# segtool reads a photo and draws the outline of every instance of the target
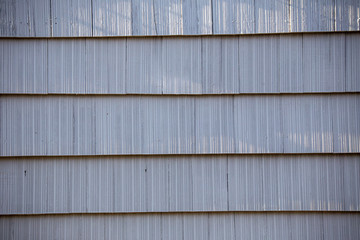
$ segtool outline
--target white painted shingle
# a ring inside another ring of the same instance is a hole
[[[126,39],[119,40],[113,39],[102,39],[100,42],[96,39],[86,39],[86,88],[85,92],[90,94],[95,93],[106,93],[110,94],[115,93],[120,93],[124,94],[126,92],[125,87],[126,81],[125,83],[126,63]]]
[[[347,92],[359,92],[360,90],[360,68],[358,67],[360,60],[360,34],[356,34],[352,35],[346,35],[346,41],[345,46],[346,44],[345,63],[346,61],[345,67],[346,77],[345,75],[346,81],[346,88],[345,88]]]
[[[335,19],[335,1],[321,0],[289,0],[288,2],[290,5],[290,32],[306,32],[335,31],[335,23],[337,19]],[[354,5],[354,3],[349,3],[349,7]]]
[[[50,15],[51,17],[50,8],[51,5],[49,0],[23,1],[25,0],[4,0],[0,2],[0,37],[48,37],[52,36],[51,33],[51,22]]]
[[[255,28],[255,10],[254,1],[252,0],[232,1],[234,0],[213,0],[213,18],[214,34],[239,34],[256,33]]]
[[[131,10],[132,4],[130,0],[124,0],[120,1],[116,0],[109,0],[105,1],[101,0],[92,0],[93,8],[92,12],[93,16],[92,22],[93,34],[95,36],[128,36],[132,35],[132,12]]]
[[[49,54],[48,59],[48,93],[62,93],[71,92],[77,94],[86,92],[86,40],[82,39],[75,41],[70,39],[62,40],[59,39],[55,40],[48,41],[48,50]]]
[[[323,34],[315,36],[309,35],[303,38],[303,68],[304,90],[306,92],[310,90],[314,92],[335,92],[336,90],[345,91],[345,86],[346,82],[345,75],[345,34]]]
[[[48,70],[47,66],[48,62],[48,55],[47,40],[15,40],[3,39],[0,43],[0,93],[28,93],[32,94],[37,93],[48,93]]]
[[[56,37],[60,37],[93,36],[92,11],[92,0],[51,0],[51,19],[52,23],[51,28],[51,36]]]

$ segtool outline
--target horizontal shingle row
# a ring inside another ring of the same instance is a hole
[[[189,1],[173,0],[169,1],[155,0],[125,0],[121,1],[111,0],[106,1],[100,0],[71,0],[63,1],[53,0],[29,1],[15,0],[15,1],[1,1],[0,24],[0,36],[5,37],[67,37],[90,36],[129,36],[180,35],[229,34],[300,32],[337,31],[358,31],[360,27],[359,19],[360,15],[359,11],[360,5],[359,0],[295,0],[270,1],[262,0],[203,0]]]
[[[206,94],[271,93],[334,92],[360,92],[360,71],[357,63],[360,61],[360,33],[347,33],[345,34],[306,34],[284,35],[240,36],[235,37],[133,38],[70,39],[0,40],[1,69],[0,76],[0,93],[34,93],[45,94],[49,93],[86,94]]]
[[[34,214],[99,213],[158,212],[259,211],[360,211],[360,155],[323,155],[279,155],[261,156],[257,155],[241,156],[237,155],[207,156],[147,156],[125,157],[52,157],[16,158],[0,158],[1,177],[0,193],[1,197],[0,214]]]
[[[153,154],[238,153],[308,153],[359,152],[360,148],[360,110],[360,96],[356,94],[321,94],[307,95],[246,95],[224,96],[69,96],[57,96],[53,95],[43,96],[30,95],[14,96],[9,95],[0,97],[0,118],[1,130],[0,135],[1,147],[0,152],[2,156],[65,155]]]
[[[257,240],[266,239],[315,240],[326,239],[330,240],[347,239],[359,239],[360,235],[359,229],[360,219],[360,214],[343,213],[248,213],[188,213],[184,214],[127,214],[123,215],[111,214],[88,215],[48,216],[0,216],[0,238],[5,239],[79,239],[169,239],[173,240],[194,239],[214,240],[219,239],[246,239]]]

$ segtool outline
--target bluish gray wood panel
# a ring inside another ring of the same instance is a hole
[[[338,100],[331,105],[331,109],[334,115],[336,114],[337,117],[333,119],[334,145],[334,152],[340,152],[344,151],[351,152],[360,152],[360,136],[359,138],[360,130],[360,126],[359,122],[360,116],[360,102],[358,98],[346,98],[341,95]]]
[[[155,17],[154,21],[156,25],[156,33],[159,35],[178,35],[183,34],[183,16],[182,14],[183,10],[182,1],[178,0],[166,1],[157,0],[153,2],[155,11],[153,16]]]
[[[196,1],[182,1],[183,7],[182,14],[183,12],[183,35],[194,35],[213,34],[213,17],[212,4],[212,0],[198,0]]]
[[[334,152],[334,142],[337,142],[334,136],[336,134],[333,122],[340,118],[337,112],[333,112],[332,108],[336,105],[346,106],[343,101],[343,96],[329,95],[317,96],[313,96],[310,98],[300,96],[298,97],[289,96],[283,97],[281,107],[281,113],[284,117],[282,119],[282,136],[284,152],[292,152],[296,153],[311,152]],[[341,124],[341,132],[347,136],[345,124]],[[358,96],[348,96],[348,99],[352,99],[349,101],[357,101]],[[356,112],[356,106],[352,106],[351,109]],[[357,127],[355,126],[351,129],[355,130]],[[350,120],[347,116],[346,120]]]
[[[127,66],[126,65],[126,41],[119,41],[115,39],[105,39],[101,41],[94,39],[86,39],[85,45],[86,45],[86,93],[125,93],[125,75]]]
[[[126,79],[131,80],[126,83],[126,93],[142,93],[144,92],[157,94],[161,94],[162,88],[163,71],[162,70],[162,42],[154,40],[150,41],[144,38],[138,38],[127,42],[126,49],[126,56],[127,58],[125,68],[126,66]]]
[[[335,0],[335,30],[338,31],[359,31],[360,29],[360,20],[359,22],[360,16],[360,1],[356,0]]]
[[[39,37],[37,36],[50,37],[51,33],[50,29],[51,27],[50,12],[50,0],[23,1],[25,0],[2,0],[0,3],[0,36],[3,37]]]
[[[239,50],[239,42],[238,38],[232,37],[225,38],[202,38],[201,51],[201,64],[202,85],[203,93],[212,93],[216,94],[223,93],[235,93],[239,92],[239,67],[242,63],[239,59],[241,48]]]
[[[51,93],[71,92],[76,93],[86,93],[86,44],[86,40],[82,39],[74,41],[75,40],[66,39],[68,40],[52,40],[48,42],[49,53],[48,60],[48,92]]]
[[[329,34],[324,34],[316,36],[309,35],[303,38],[303,66],[304,88],[306,92],[310,90],[315,92],[318,91],[326,91],[333,92],[336,88],[340,91],[344,91],[346,82],[345,75],[345,34],[339,34],[335,35]]]
[[[236,152],[235,143],[234,125],[236,121],[234,119],[234,114],[235,105],[233,97],[228,96],[221,99],[209,97],[202,97],[195,100],[195,127],[196,153],[213,153],[220,152],[227,153]]]
[[[131,1],[131,5],[132,35],[156,35],[155,16],[155,7],[152,0],[134,0],[136,1]]]
[[[48,70],[47,66],[48,62],[48,55],[47,40],[28,41],[26,40],[18,40],[14,41],[5,39],[0,42],[0,93],[48,93]]]
[[[152,156],[122,157],[58,157],[0,158],[1,178],[0,193],[2,197],[0,208],[0,214],[29,214],[74,213],[173,212],[214,211],[360,211],[360,155],[334,155],[295,155],[221,156]]]
[[[278,1],[254,1],[255,7],[254,5],[255,19],[256,24],[255,27],[255,32],[258,33],[285,32],[291,32],[291,27],[289,23],[290,16],[291,0],[288,1],[284,0]]]
[[[279,52],[279,35],[273,35],[271,36],[264,36],[260,38],[247,37],[243,38],[239,38],[239,76],[240,88],[239,92],[254,93],[270,93],[279,91],[279,75],[278,66],[280,65]]]
[[[190,178],[192,183],[192,187],[193,207],[192,211],[203,211],[200,209],[207,209],[210,211],[224,211],[228,210],[228,196],[227,183],[228,179],[227,174],[227,161],[226,157],[193,157],[191,164],[191,174]]]
[[[303,44],[303,37],[300,33],[299,35],[280,35],[280,39],[279,56],[280,60],[279,65],[279,80],[280,92],[304,92],[304,81],[308,80],[303,77],[303,53],[304,49]],[[344,81],[344,79],[341,80]]]
[[[308,239],[323,239],[325,235],[329,239],[350,239],[357,238],[359,235],[359,231],[356,225],[359,221],[357,214],[351,215],[346,214],[324,213],[323,214],[307,213],[290,214],[288,213],[283,214],[279,213],[257,214],[239,214],[235,214],[235,226],[237,226],[235,234],[237,239]],[[336,224],[340,224],[331,229],[330,228]]]
[[[258,96],[252,96],[234,97],[234,108],[235,152],[240,153],[252,153],[287,152],[292,149],[284,149],[283,140],[282,127],[283,119],[289,116],[286,114],[281,114],[280,106],[283,98],[275,97],[271,96],[264,97]]]
[[[359,156],[346,156],[316,155],[308,156],[304,155],[298,156],[279,156],[228,156],[228,162],[229,210],[243,210],[250,211],[254,210],[293,211],[326,211],[330,210],[343,211],[358,211],[360,207],[359,201],[360,193],[357,189],[359,183]]]
[[[154,12],[153,21],[154,19],[155,31],[156,35],[181,35],[183,31],[183,17],[182,13],[183,9],[182,2],[181,0],[163,1],[159,0],[155,0],[150,3],[153,5]]]
[[[109,0],[105,1],[101,0],[92,0],[93,8],[92,12],[93,16],[92,23],[93,21],[93,36],[128,36],[132,35],[132,14],[131,7],[132,5],[131,0]]]
[[[51,36],[58,37],[89,36],[93,36],[92,15],[92,4],[91,0],[51,0],[51,18],[52,22],[51,31]]]
[[[162,54],[163,62],[163,77],[162,88],[164,94],[185,94],[189,93],[200,94],[203,92],[202,74],[201,68],[202,70],[202,37],[197,37],[189,38],[188,41],[184,41],[183,38],[174,38],[168,39],[163,38],[163,56]],[[133,79],[136,80],[141,81],[141,79]]]
[[[360,214],[340,213],[210,213],[186,213],[182,214],[126,214],[122,215],[114,214],[104,215],[98,214],[86,215],[32,216],[0,216],[0,232],[2,239],[49,239],[53,238],[62,239],[170,239],[248,239],[252,240],[269,239],[324,239],[358,239],[360,235],[358,226],[360,222]]]
[[[223,94],[256,93],[349,92],[359,91],[358,45],[359,33],[349,33],[347,34],[311,34],[213,37],[117,38],[86,39],[14,40],[0,40],[0,50],[3,56],[1,60],[0,89],[2,93],[57,93],[76,94],[80,93],[103,94]],[[39,76],[38,72],[45,73]]]
[[[48,117],[45,116],[50,112],[48,106],[50,101],[42,101],[39,97],[36,104],[32,101],[21,101],[25,99],[15,98],[5,100],[5,98],[1,97],[0,104],[0,122],[1,126],[0,130],[1,138],[0,151],[2,156],[7,152],[11,155],[19,155],[23,153],[25,155],[31,154],[40,155],[45,154],[47,150],[48,139],[47,134],[43,131],[48,123]],[[55,147],[60,147],[60,144]],[[59,125],[59,122],[55,123]]]
[[[335,23],[337,19],[335,19],[335,1],[321,0],[289,0],[288,2],[290,5],[290,16],[291,32],[307,32],[330,31],[335,31]],[[353,2],[349,3],[348,7],[356,5]]]
[[[194,97],[186,96],[56,96],[1,96],[0,101],[1,113],[0,152],[2,156],[61,155],[148,154],[230,153],[306,153],[359,152],[359,98],[358,94],[318,94],[314,95],[287,95],[201,96]]]
[[[122,152],[143,154],[160,153],[195,153],[195,118],[194,114],[195,108],[193,98],[173,98],[171,97],[163,98],[132,97],[123,99],[111,98],[97,99],[95,105],[92,109],[96,123],[96,137],[92,138],[91,142],[97,146],[93,149],[92,154],[110,153],[118,153]],[[84,106],[88,106],[85,99],[83,102]],[[104,116],[100,118],[97,116]]]
[[[184,1],[184,2],[177,0],[168,1],[154,0],[156,1],[148,0],[144,1],[140,0],[133,0],[131,3],[131,21],[132,35],[180,35],[212,34],[212,14],[211,1],[207,0],[189,1]]]
[[[355,230],[356,226],[359,226],[359,221],[355,215],[353,215],[347,220],[345,216],[341,216],[334,218],[328,218],[324,216],[324,222],[323,227],[324,229],[323,238],[326,239],[334,240],[339,239],[355,239],[360,237],[360,230]],[[351,220],[349,219],[352,218]]]
[[[243,0],[239,1],[227,0],[213,0],[213,18],[214,34],[239,34],[256,33],[255,28],[255,19],[254,0]]]
[[[345,68],[346,66],[346,91],[351,92],[356,92],[360,91],[360,70],[359,66],[360,60],[360,34],[355,34],[357,35],[346,35],[346,44],[345,42],[346,48],[346,57],[345,59],[346,63]]]
[[[228,210],[227,189],[227,156],[217,157],[201,157],[140,157],[128,158],[105,157],[97,158],[93,157],[83,158],[57,158],[13,159],[0,159],[0,165],[2,170],[1,175],[3,181],[0,189],[3,199],[0,210],[1,214],[59,213],[100,212],[104,213],[119,212],[139,212],[224,211]]]

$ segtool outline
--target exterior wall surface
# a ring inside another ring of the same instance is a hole
[[[238,0],[172,0],[168,1],[154,0],[3,0],[0,6],[0,239],[335,239],[360,239],[360,0]]]

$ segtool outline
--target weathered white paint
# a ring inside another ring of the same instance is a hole
[[[356,0],[279,0],[275,1],[257,0],[204,0],[188,1],[172,0],[168,1],[156,0],[123,0],[119,1],[111,0],[107,1],[95,0],[68,0],[64,1],[56,0],[29,1],[25,3],[21,0],[7,1],[1,1],[0,20],[0,36],[5,37],[69,37],[92,36],[146,36],[224,34],[268,33],[354,31],[360,31],[360,2]]]

